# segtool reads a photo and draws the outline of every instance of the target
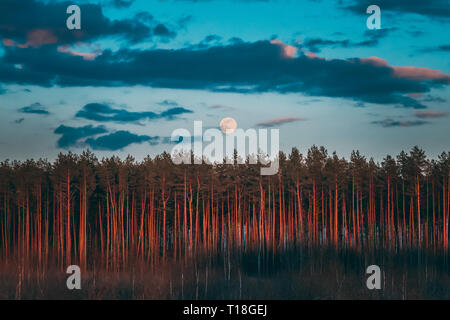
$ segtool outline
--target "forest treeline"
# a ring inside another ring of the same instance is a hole
[[[449,241],[450,152],[444,152],[437,159],[429,160],[421,148],[415,147],[408,153],[402,151],[397,157],[386,156],[380,164],[366,158],[357,151],[352,152],[350,159],[339,158],[336,153],[329,154],[325,148],[312,146],[304,156],[294,147],[289,155],[279,153],[280,171],[275,176],[260,176],[259,165],[174,165],[169,154],[165,153],[139,162],[130,156],[124,160],[115,157],[98,160],[89,150],[77,155],[72,153],[62,154],[52,163],[45,160],[7,161],[0,163],[0,252],[2,261],[27,261],[40,266],[78,264],[87,269],[94,265],[115,271],[137,261],[154,264],[166,259],[183,259],[197,253],[218,254],[251,250],[275,252],[295,248],[332,248],[338,250],[365,250],[378,249],[396,252],[411,249],[422,249],[434,253],[447,254]]]

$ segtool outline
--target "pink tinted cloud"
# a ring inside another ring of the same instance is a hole
[[[273,119],[263,122],[257,124],[258,126],[263,127],[268,127],[279,126],[288,123],[300,121],[305,121],[306,119],[307,118],[295,117],[280,117],[282,118],[277,118]]]
[[[282,48],[284,57],[289,58],[294,58],[297,53],[298,49],[296,47],[289,45],[288,45],[277,39],[273,39],[275,40],[271,40],[270,43],[278,46]]]
[[[3,45],[6,46],[10,47],[11,46],[15,46],[15,42],[13,40],[4,38],[3,40],[2,38]]]
[[[53,35],[53,34],[50,30],[44,29],[37,29],[32,31],[27,34],[27,42],[24,44],[19,44],[18,47],[22,48],[26,48],[30,46],[35,48],[46,44],[52,44],[57,42],[58,41],[57,37]]]
[[[309,51],[307,52],[305,52],[305,56],[311,59],[324,59],[323,57],[319,57],[316,53]]]
[[[413,80],[421,81],[432,80],[443,80],[448,83],[450,83],[450,75],[445,74],[439,70],[435,70],[427,68],[419,67],[413,67],[409,66],[405,67],[394,67],[395,75],[402,78],[407,78]]]
[[[389,65],[387,60],[374,56],[373,57],[363,58],[358,59],[364,63],[368,63],[377,66],[387,67],[392,69],[395,76],[400,78],[404,78],[417,81],[440,80],[450,84],[450,75],[444,74],[442,71],[438,70],[421,67],[403,66],[393,66]]]
[[[388,66],[388,64],[387,60],[374,56],[366,58],[360,58],[359,60],[364,63],[367,63],[378,66]]]
[[[441,112],[428,110],[426,111],[419,111],[415,112],[415,116],[419,118],[441,118],[449,116],[450,114],[449,112]]]
[[[6,46],[15,46],[21,48],[27,48],[31,46],[35,48],[39,47],[43,45],[57,43],[58,41],[57,37],[53,35],[51,31],[47,29],[37,29],[30,31],[27,35],[27,41],[22,44],[16,44],[16,42],[10,39],[3,39],[3,44]]]
[[[94,52],[88,53],[81,52],[73,50],[72,51],[68,45],[63,45],[65,46],[60,46],[57,48],[58,52],[65,53],[74,56],[79,56],[83,58],[85,60],[94,60],[97,56],[101,54],[101,50],[98,50]]]
[[[423,93],[417,92],[413,92],[415,93],[409,93],[406,95],[412,98],[419,98],[423,96]]]

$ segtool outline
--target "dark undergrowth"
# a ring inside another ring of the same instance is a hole
[[[0,264],[0,299],[200,299],[387,299],[450,299],[450,275],[447,258],[442,255],[431,255],[416,251],[393,254],[374,252],[367,254],[352,252],[337,253],[332,250],[294,250],[262,255],[256,252],[235,253],[231,256],[223,255],[189,258],[179,261],[170,260],[152,267],[145,264],[136,262],[119,271],[95,270],[95,263],[87,270],[81,272],[81,290],[68,290],[66,284],[68,274],[60,268],[49,267],[45,270],[37,270],[32,266],[21,266],[15,262]],[[378,290],[369,290],[366,285],[367,276],[366,267],[373,264],[380,266],[382,288]]]

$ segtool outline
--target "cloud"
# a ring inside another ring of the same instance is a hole
[[[48,115],[50,113],[38,102],[36,103],[34,103],[28,106],[22,107],[24,108],[19,109],[19,112],[23,113],[34,114]]]
[[[438,70],[420,67],[404,66],[389,66],[387,60],[375,56],[367,58],[361,58],[360,62],[372,64],[378,66],[386,66],[392,68],[396,77],[408,79],[416,81],[429,81],[436,80],[448,84],[450,83],[450,75],[444,74],[442,71]]]
[[[172,31],[168,29],[168,27],[163,24],[159,23],[160,24],[157,24],[153,31],[154,35],[162,37],[166,37],[170,38],[175,36],[175,33]]]
[[[95,150],[106,150],[113,151],[120,150],[132,144],[147,142],[152,146],[162,144],[174,144],[182,141],[184,137],[179,137],[178,141],[172,142],[170,137],[151,136],[143,135],[138,135],[125,130],[115,131],[112,132],[103,126],[94,126],[90,125],[79,127],[73,127],[61,125],[56,130],[55,128],[54,133],[61,136],[57,142],[57,146],[61,148],[78,147],[82,148],[87,146]]]
[[[421,30],[407,30],[406,32],[412,36],[412,37],[417,38],[422,36],[426,33]]]
[[[26,36],[27,40],[24,44],[20,44],[10,39],[3,39],[3,44],[8,47],[11,46],[16,46],[20,48],[25,48],[32,47],[36,48],[43,45],[57,43],[58,40],[51,30],[45,29],[36,29],[28,32]]]
[[[391,27],[387,28],[383,27],[384,28],[379,29],[365,30],[364,35],[364,36],[369,38],[369,39],[365,41],[369,41],[371,40],[376,42],[373,44],[378,44],[378,41],[381,39],[386,38],[389,34],[398,30],[399,29],[395,27]]]
[[[350,43],[350,40],[331,40],[319,38],[309,38],[304,41],[303,45],[310,50],[310,52],[316,53],[319,52],[321,47],[337,46],[344,47],[348,47]]]
[[[236,108],[230,106],[219,104],[214,104],[216,105],[209,106],[209,109],[217,110],[232,111],[236,110]]]
[[[310,38],[306,39],[302,45],[307,48],[310,52],[315,53],[320,52],[321,48],[326,47],[339,47],[343,48],[366,47],[373,47],[379,44],[380,39],[387,37],[390,32],[396,30],[396,28],[383,28],[385,29],[373,30],[367,30],[364,32],[364,36],[366,39],[358,42],[352,41],[348,39],[340,40],[334,40],[319,38]]]
[[[219,36],[214,34],[213,34],[206,36],[204,39],[204,41],[208,43],[213,42],[217,42],[221,40],[223,38]]]
[[[409,93],[406,95],[412,98],[420,98],[424,95],[421,93]]]
[[[433,102],[444,103],[448,101],[440,97],[429,95],[427,95],[423,100],[423,101],[428,102]]]
[[[84,106],[81,110],[76,113],[76,117],[102,122],[117,122],[121,123],[126,122],[136,122],[142,120],[165,119],[170,120],[174,119],[178,115],[188,113],[192,113],[192,111],[181,107],[174,107],[160,113],[150,112],[152,111],[142,112],[130,112],[124,109],[117,109],[105,104],[95,103],[91,103]]]
[[[271,44],[277,45],[282,48],[284,57],[289,58],[294,58],[296,55],[298,50],[299,49],[293,46],[289,45],[288,45],[277,39],[275,39],[270,41]]]
[[[418,100],[404,95],[411,93],[427,93],[432,88],[448,85],[450,76],[438,70],[415,67],[399,67],[389,65],[386,60],[380,58],[322,59],[288,51],[283,44],[266,41],[259,41],[254,43],[238,42],[227,45],[221,45],[195,50],[189,48],[179,49],[160,49],[136,50],[125,48],[117,51],[105,50],[94,60],[86,60],[59,52],[47,46],[22,49],[7,46],[4,56],[0,58],[0,82],[24,84],[32,84],[48,87],[53,85],[66,86],[125,86],[142,85],[154,87],[249,93],[261,92],[300,93],[307,95],[346,98],[361,102],[398,105],[415,108],[426,108]],[[20,71],[14,68],[16,64],[24,65]]]
[[[53,131],[55,134],[62,135],[57,142],[57,146],[60,148],[65,148],[78,145],[80,139],[94,136],[100,134],[106,133],[108,132],[106,128],[102,126],[95,126],[89,125],[81,127],[72,127],[61,125]]]
[[[207,35],[204,39],[197,43],[187,45],[191,50],[205,49],[209,48],[215,45],[220,45],[221,43],[222,37],[219,36],[214,34],[209,34],[211,35]]]
[[[271,127],[280,126],[287,123],[295,122],[299,121],[303,121],[307,120],[305,118],[295,117],[281,117],[283,118],[278,118],[272,119],[268,121],[262,122],[257,124],[257,126],[262,127]]]
[[[373,121],[370,123],[380,125],[383,127],[410,127],[423,125],[428,123],[427,121],[419,120],[405,120],[407,121],[394,120],[389,118],[379,121]]]
[[[174,107],[176,108],[171,108],[162,112],[156,116],[159,118],[164,118],[170,120],[171,120],[177,117],[176,116],[187,113],[193,113],[193,111],[186,109],[182,107]]]
[[[167,100],[164,100],[158,103],[158,105],[165,106],[173,106],[171,107],[179,106],[179,105],[176,101],[165,99]]]
[[[62,45],[57,48],[57,51],[60,52],[69,54],[69,55],[81,57],[85,60],[94,60],[97,56],[101,54],[102,51],[100,50],[96,50],[93,52],[82,52],[71,49],[69,45]]]
[[[77,42],[109,37],[122,38],[129,42],[134,43],[156,36],[165,37],[174,37],[176,33],[160,22],[155,20],[151,15],[138,13],[134,18],[112,20],[104,15],[101,4],[79,4],[82,15],[82,25],[81,30],[72,31],[67,29],[65,22],[67,15],[66,8],[73,3],[68,1],[43,2],[34,0],[21,0],[19,5],[16,0],[1,0],[0,5],[0,38],[5,46],[15,46],[20,48],[37,47],[58,43],[63,44],[72,44]],[[115,4],[124,7],[132,1],[114,0]],[[147,18],[145,21],[141,19],[144,14]]]
[[[383,0],[376,3],[383,10],[402,14],[407,13],[412,13],[427,16],[431,18],[433,17],[440,18],[450,18],[450,7],[447,0]],[[346,0],[343,7],[359,15],[367,13],[366,12],[367,7],[373,4],[373,0],[356,0],[352,1]]]
[[[430,47],[428,47],[418,50],[421,52],[427,53],[436,52],[449,52],[450,50],[450,44],[446,44],[448,45],[442,45]]]
[[[419,111],[415,112],[415,116],[419,118],[441,118],[449,116],[450,114],[449,112],[443,112],[427,110],[428,111]]]
[[[97,138],[91,138],[87,139],[85,143],[95,150],[105,150],[114,151],[122,149],[132,144],[137,143],[147,142],[152,142],[152,140],[158,141],[160,137],[152,137],[144,135],[138,135],[122,130],[107,135],[101,136]]]
[[[192,15],[184,15],[177,20],[177,25],[179,29],[185,30],[187,28],[188,24],[192,22],[193,19]]]
[[[112,3],[114,7],[122,9],[123,8],[128,8],[136,1],[134,0],[113,0]]]

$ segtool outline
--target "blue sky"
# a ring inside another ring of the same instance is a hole
[[[304,152],[314,143],[347,158],[354,148],[379,161],[387,154],[395,154],[419,144],[432,157],[449,150],[450,80],[449,38],[446,33],[450,19],[448,2],[444,1],[380,1],[382,30],[367,30],[366,1],[212,0],[137,0],[71,1],[81,7],[81,34],[65,28],[67,2],[26,0],[18,7],[13,0],[4,0],[0,6],[0,159],[54,158],[61,151],[79,152],[89,147],[101,156],[133,154],[137,159],[173,148],[165,139],[177,128],[193,129],[193,120],[202,120],[205,127],[217,127],[223,117],[234,117],[241,128],[256,128],[273,123],[280,131],[281,150],[289,151],[294,145]]]

